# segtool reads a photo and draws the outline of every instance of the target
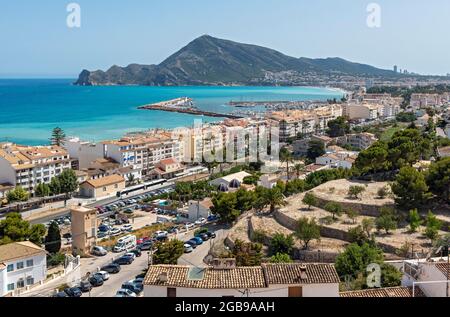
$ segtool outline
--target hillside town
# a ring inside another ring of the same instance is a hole
[[[347,93],[342,99],[313,104],[304,109],[270,109],[261,116],[251,116],[173,129],[156,129],[128,134],[119,139],[90,142],[75,136],[67,136],[60,127],[52,130],[51,145],[28,146],[7,142],[0,143],[0,296],[11,297],[360,297],[449,297],[450,273],[449,249],[450,235],[450,92],[395,94],[362,87]]]

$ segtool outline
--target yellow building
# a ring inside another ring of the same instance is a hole
[[[84,255],[88,254],[96,242],[97,222],[97,214],[95,209],[90,209],[80,206],[78,206],[71,209],[71,223],[72,241],[72,245],[73,253],[79,255]]]
[[[96,179],[91,179],[84,182],[80,185],[80,194],[85,197],[92,198],[99,198],[114,195],[119,191],[123,190],[125,187],[125,180],[122,176],[118,175],[111,175],[100,178]]]

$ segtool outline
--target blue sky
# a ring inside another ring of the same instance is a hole
[[[372,1],[356,0],[207,0],[131,0],[77,0],[73,1],[57,0],[0,0],[0,77],[76,77],[81,69],[106,69],[115,64],[123,66],[133,63],[153,64],[158,63],[195,38],[203,34],[270,47],[295,57],[341,57],[349,60],[391,69],[394,64],[412,71],[424,74],[450,74],[450,42],[448,38],[450,27],[450,0],[379,0]],[[71,29],[66,26],[66,5],[76,1],[81,7],[81,29]],[[381,5],[381,28],[369,28],[366,24],[366,6],[373,1]]]

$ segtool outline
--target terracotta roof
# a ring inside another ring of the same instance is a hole
[[[266,264],[256,267],[239,267],[232,269],[215,269],[211,267],[204,268],[204,277],[200,280],[193,280],[188,278],[190,267],[186,266],[168,265],[159,265],[151,266],[144,280],[144,285],[166,286],[192,288],[211,289],[259,288],[266,288],[271,284],[320,284],[339,283],[339,278],[332,264],[296,264]],[[159,277],[163,274],[167,274],[167,281],[161,281]]]
[[[21,242],[15,242],[0,246],[0,262],[7,262],[16,259],[28,257],[38,254],[42,253],[46,253],[46,251],[33,243],[28,241]]]
[[[333,265],[331,264],[311,264],[263,264],[269,284],[318,284],[339,283],[340,281],[339,277]]]
[[[340,293],[340,297],[354,298],[359,297],[381,298],[392,297],[412,297],[412,287],[393,287],[389,288],[369,289],[355,291],[343,292]],[[425,295],[419,287],[415,287],[415,297],[425,297]]]
[[[210,289],[223,289],[248,288],[265,288],[266,286],[264,275],[261,267],[243,267],[227,270],[217,270],[210,268],[205,268],[203,280],[192,280],[188,279],[188,275],[190,267],[186,266],[166,265],[156,265],[150,267],[145,278],[144,283],[146,285],[167,286],[191,288]],[[164,273],[167,273],[167,281],[165,282],[160,281],[159,276]]]
[[[114,184],[124,182],[125,180],[122,176],[114,174],[114,175],[107,176],[100,178],[96,179],[92,179],[84,182],[83,184],[87,184],[95,188],[97,188]]]
[[[164,165],[174,164],[178,164],[178,162],[173,158],[170,158],[162,160],[159,162]]]
[[[449,269],[450,271],[450,265],[448,263],[444,262],[438,262],[435,264],[437,269],[442,272],[446,277],[447,275],[447,269]]]

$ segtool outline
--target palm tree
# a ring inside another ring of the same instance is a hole
[[[292,154],[288,149],[284,148],[280,150],[280,161],[286,163],[286,167],[287,181],[289,181],[289,163],[292,162],[293,162],[293,158]]]
[[[129,174],[127,178],[129,184],[132,185],[135,183],[135,178],[134,174]]]
[[[61,128],[57,127],[55,127],[52,131],[52,135],[50,139],[52,145],[60,146],[64,145],[66,137],[66,136],[64,132]]]
[[[298,165],[297,163],[294,167],[297,175],[298,180],[300,178],[300,174],[304,169],[304,164],[300,163]]]
[[[264,197],[266,204],[270,206],[270,213],[274,213],[277,207],[285,205],[284,197],[280,189],[276,187],[273,187],[275,188],[266,191]]]

